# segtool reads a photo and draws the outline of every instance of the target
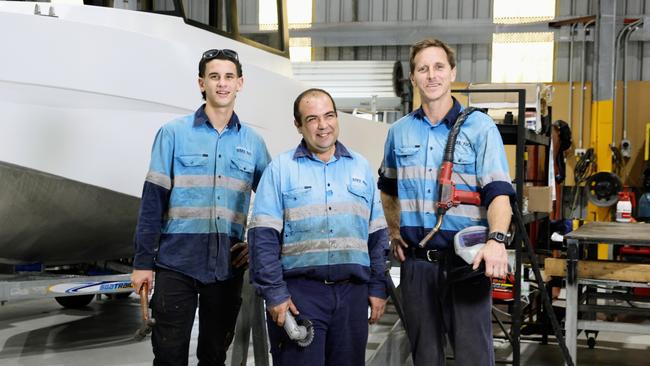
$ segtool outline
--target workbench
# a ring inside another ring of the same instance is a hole
[[[650,334],[650,326],[646,325],[621,323],[591,320],[578,320],[578,310],[589,311],[594,311],[598,308],[598,304],[588,304],[582,305],[580,299],[580,285],[587,286],[599,286],[650,287],[650,279],[648,279],[648,264],[627,264],[641,269],[638,273],[636,278],[628,272],[609,271],[605,274],[590,276],[600,278],[586,278],[583,263],[578,263],[581,246],[598,244],[650,246],[650,224],[642,223],[590,222],[564,236],[567,246],[566,287],[566,317],[565,324],[566,344],[574,363],[577,364],[577,341],[578,329],[596,331],[612,331],[629,333]],[[623,313],[624,309],[635,310],[634,308],[628,308],[620,307]],[[619,266],[625,266],[625,263],[618,263]],[[611,308],[611,306],[604,306],[604,308]],[[643,310],[648,312],[648,308]]]

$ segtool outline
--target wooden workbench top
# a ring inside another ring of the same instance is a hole
[[[574,239],[586,244],[589,243],[600,243],[623,244],[646,246],[650,246],[650,223],[631,223],[609,222],[589,222],[577,229],[565,235],[564,239]]]

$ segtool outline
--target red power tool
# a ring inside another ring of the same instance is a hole
[[[481,205],[480,195],[478,192],[464,191],[456,189],[456,184],[451,180],[453,169],[453,156],[455,148],[457,136],[462,125],[470,114],[476,111],[481,111],[479,108],[469,107],[461,112],[449,133],[442,162],[439,173],[438,182],[437,222],[434,228],[422,239],[418,245],[420,248],[424,248],[426,244],[440,229],[444,215],[450,208],[458,206],[460,204]]]

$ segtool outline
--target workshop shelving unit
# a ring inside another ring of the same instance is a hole
[[[549,163],[550,129],[550,112],[548,117],[549,127],[546,134],[538,134],[525,127],[526,97],[526,89],[460,89],[451,91],[454,93],[464,94],[477,93],[516,93],[518,98],[517,109],[517,118],[515,124],[497,124],[504,145],[516,145],[515,177],[514,178],[517,196],[517,201],[520,211],[522,211],[524,186],[526,181],[525,160],[526,145],[537,145],[546,146],[546,162]],[[515,251],[515,282],[513,286],[512,321],[511,327],[512,361],[497,360],[497,363],[511,363],[516,366],[520,365],[520,342],[522,318],[521,293],[522,265],[522,250],[525,250],[522,235],[528,234],[516,232],[515,236],[511,244]],[[528,224],[543,220],[549,225],[548,213],[531,212],[523,214],[523,223]],[[546,344],[546,329],[541,342]]]

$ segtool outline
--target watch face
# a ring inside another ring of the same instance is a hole
[[[489,234],[488,239],[492,239],[498,242],[505,243],[507,238],[507,234],[500,232],[493,232]]]

